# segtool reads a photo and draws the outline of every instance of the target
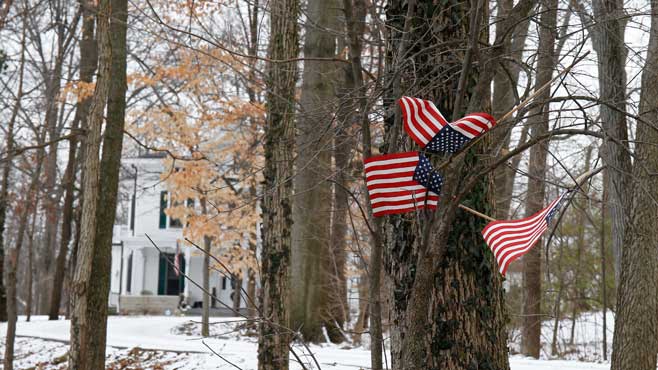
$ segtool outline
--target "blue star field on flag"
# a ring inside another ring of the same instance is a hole
[[[429,190],[437,194],[440,194],[443,183],[443,179],[441,175],[434,170],[428,158],[421,154],[419,154],[419,161],[415,170],[414,174],[413,179],[425,187]]]
[[[431,152],[444,153],[455,153],[467,143],[471,140],[448,125],[447,125],[435,136],[431,140],[424,149],[425,149]]]

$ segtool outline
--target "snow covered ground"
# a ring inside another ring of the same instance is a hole
[[[196,335],[195,323],[200,321],[199,317],[113,316],[108,321],[108,369],[131,369],[135,368],[176,370],[235,369],[256,369],[256,339],[234,331],[235,322],[228,318],[211,319],[213,338],[203,339]],[[16,369],[65,369],[65,357],[69,335],[69,321],[47,321],[45,317],[33,317],[33,322],[26,322],[22,316],[18,324],[17,337]],[[362,348],[352,348],[336,345],[311,345],[310,349],[322,369],[341,370],[369,369],[369,352]],[[574,361],[534,360],[514,356],[510,358],[512,370],[546,370],[551,369],[598,370],[609,369],[609,365]],[[308,369],[318,369],[308,351],[301,346],[295,346],[295,350]],[[0,324],[0,353],[4,348],[5,324]],[[297,364],[293,369],[302,369]]]

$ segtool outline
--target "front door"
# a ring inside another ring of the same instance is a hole
[[[159,262],[158,295],[180,295],[184,290],[184,281],[185,265],[183,256],[179,254],[178,256],[180,269],[182,274],[177,275],[174,265],[174,259],[176,255],[173,253],[160,253]]]

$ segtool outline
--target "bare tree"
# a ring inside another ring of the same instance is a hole
[[[541,283],[542,279],[541,270],[541,248],[533,248],[523,257],[524,267],[523,275],[524,279],[524,290],[522,352],[528,356],[539,358],[541,346]],[[556,58],[555,53],[555,41],[557,37],[557,0],[542,0],[541,9],[538,53],[537,54],[537,69],[536,86],[541,87],[551,81]],[[530,156],[528,170],[528,194],[526,202],[526,218],[532,215],[544,208],[545,190],[545,179],[547,167],[546,161],[548,153],[548,141],[534,146],[530,150]],[[530,128],[531,136],[536,137],[547,134],[549,125],[549,104],[537,106],[531,113],[527,123]],[[550,97],[550,89],[546,89],[536,98],[547,102]]]
[[[74,214],[73,209],[77,163],[78,139],[77,135],[71,135],[69,142],[69,153],[63,181],[65,192],[62,216],[61,237],[56,262],[50,301],[49,320],[58,320],[63,290],[64,280],[66,273],[66,257],[69,253],[69,247],[72,237],[72,226]],[[97,63],[97,53],[94,32],[94,25],[95,21],[93,9],[85,5],[84,0],[80,0],[80,6],[82,10],[82,37],[80,41],[80,81],[87,83],[92,83]],[[85,98],[78,102],[72,128],[73,133],[80,127],[87,128],[87,119],[90,103],[90,98]]]
[[[99,52],[99,73],[93,96],[89,114],[84,165],[85,174],[83,184],[83,191],[85,195],[82,211],[79,249],[76,262],[75,273],[71,286],[71,328],[69,358],[69,368],[83,370],[98,369],[92,362],[92,344],[89,338],[97,333],[90,332],[94,318],[89,316],[90,305],[89,296],[90,282],[95,254],[95,242],[96,244],[98,202],[100,195],[100,180],[101,168],[99,154],[101,143],[101,130],[103,122],[103,116],[110,86],[112,57],[110,35],[110,13],[111,9],[110,0],[101,0],[98,5],[97,22],[97,33]],[[91,2],[85,4],[90,6]]]
[[[296,169],[294,178],[295,198],[293,205],[293,247],[291,257],[291,327],[300,329],[304,339],[315,342],[323,341],[322,326],[333,327],[328,316],[330,276],[331,252],[329,244],[330,236],[330,223],[326,222],[331,213],[331,185],[326,179],[331,170],[331,130],[335,108],[335,87],[333,83],[337,72],[335,64],[320,60],[305,59],[304,63],[296,142],[297,152],[295,164]],[[304,43],[304,56],[310,58],[333,58],[336,52],[337,5],[335,0],[312,0],[308,2],[306,29]],[[330,329],[331,340],[339,340],[340,334]]]
[[[658,99],[658,14],[658,2],[651,1],[651,27],[646,62],[643,69],[642,76],[636,146],[632,174],[629,209],[623,210],[628,216],[621,256],[620,276],[617,292],[617,306],[611,363],[611,370],[647,370],[656,368],[657,334],[657,324],[658,285],[656,261],[658,257],[658,238],[656,232],[658,225],[658,178],[655,174],[658,170],[658,132],[655,125],[658,120],[658,109],[655,103]],[[619,13],[609,15],[616,17]],[[612,194],[616,189],[611,189]]]
[[[297,57],[299,50],[299,40],[297,20],[299,13],[299,2],[295,0],[272,0],[270,4],[270,30],[269,61],[266,81],[267,91],[267,118],[265,140],[264,192],[262,207],[263,214],[261,286],[260,302],[263,319],[259,324],[258,370],[288,370],[288,348],[290,341],[290,334],[283,329],[289,320],[288,304],[289,296],[289,268],[291,248],[292,216],[292,186],[291,181],[293,170],[292,155],[293,157],[295,107],[294,107],[297,72],[296,63],[289,61]]]

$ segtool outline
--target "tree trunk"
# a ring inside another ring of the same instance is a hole
[[[297,78],[296,62],[284,62],[298,56],[299,48],[297,19],[300,10],[298,0],[271,0],[270,5],[270,40],[268,56],[274,62],[269,62],[266,77],[267,118],[265,136],[265,158],[263,200],[262,207],[263,216],[261,261],[262,267],[260,303],[263,319],[259,324],[258,370],[288,370],[288,349],[291,337],[290,333],[284,330],[289,320],[289,268],[291,248],[292,210],[293,205],[291,180],[293,173],[293,149],[295,138],[295,86]]]
[[[15,247],[9,250],[7,281],[7,314],[8,318],[4,354],[4,364],[3,369],[8,370],[13,370],[14,348],[16,332],[17,314],[17,277],[18,263],[28,223],[28,218],[31,212],[36,212],[35,204],[37,197],[37,188],[41,171],[41,165],[43,161],[43,150],[40,150],[37,160],[37,164],[21,208],[18,230]]]
[[[67,165],[64,177],[65,194],[63,208],[61,236],[55,269],[49,314],[49,320],[58,320],[66,271],[66,256],[68,255],[71,239],[73,216],[73,209],[77,160],[76,155],[78,140],[77,136],[73,136],[69,141],[69,151]],[[83,13],[82,36],[80,43],[80,80],[87,83],[91,83],[96,69],[97,59],[96,43],[94,37],[94,23],[93,10],[83,4],[85,0],[81,0],[80,4]],[[78,125],[85,129],[90,102],[89,97],[78,102],[72,129],[74,135],[78,129]]]
[[[204,236],[204,247],[203,276],[203,286],[206,291],[209,291],[209,280],[210,260],[209,255],[211,248],[211,240],[209,236]],[[209,321],[210,297],[205,293],[203,299],[202,324],[202,336],[207,337],[209,336]]]
[[[9,185],[9,181],[14,153],[14,148],[15,144],[14,137],[14,132],[16,120],[21,106],[21,102],[23,95],[23,86],[25,59],[25,24],[21,41],[21,52],[19,72],[18,87],[15,103],[7,126],[5,150],[6,154],[2,175],[0,193],[0,322],[7,322],[7,306],[5,286],[5,275],[4,271],[5,263],[4,258],[5,254],[4,247],[5,242],[4,238],[4,234],[6,223],[6,218],[8,203]]]
[[[210,267],[211,239],[209,236],[204,236],[204,252],[202,276],[202,283],[204,291],[210,291],[209,277]],[[209,337],[209,320],[210,298],[208,294],[203,294],[202,313],[201,333],[203,337]],[[202,214],[207,214],[207,208],[206,199],[205,197],[201,199]]]
[[[524,355],[539,358],[541,346],[541,323],[542,319],[541,306],[541,280],[541,240],[538,245],[523,256],[523,273],[524,291],[522,341],[521,351]],[[541,9],[539,44],[537,59],[537,74],[535,86],[540,87],[551,81],[555,60],[555,46],[557,19],[557,0],[542,0]],[[546,162],[549,142],[545,141],[531,147],[528,168],[528,187],[525,211],[526,217],[530,216],[544,208],[545,191]],[[548,131],[550,115],[549,104],[545,103],[532,111],[527,123],[530,128],[531,137],[543,135]],[[547,102],[550,98],[550,89],[546,89],[535,98],[540,101]]]
[[[82,210],[79,248],[76,263],[75,272],[71,286],[71,327],[69,357],[69,368],[79,370],[87,370],[100,369],[92,361],[98,351],[104,352],[105,348],[94,348],[90,338],[100,334],[92,331],[95,326],[91,323],[100,319],[89,315],[91,307],[96,307],[97,302],[91,302],[89,292],[94,260],[96,256],[95,246],[96,242],[98,208],[100,193],[100,177],[101,173],[99,155],[104,108],[108,98],[108,92],[112,78],[111,74],[112,54],[110,36],[110,0],[101,0],[98,5],[97,22],[99,54],[99,64],[98,77],[91,103],[86,140],[86,149],[84,159],[84,168],[85,174],[82,187],[85,197]],[[110,208],[105,204],[102,208]],[[90,1],[85,4],[91,6]],[[101,326],[106,326],[104,321]]]
[[[392,320],[395,327],[391,342],[392,368],[405,370],[440,369],[508,368],[502,283],[491,254],[480,233],[486,222],[456,209],[460,201],[487,213],[491,210],[488,177],[475,178],[472,174],[478,163],[475,155],[470,154],[453,159],[453,164],[441,171],[444,181],[440,204],[435,212],[421,212],[385,217],[385,265],[392,283]],[[433,100],[448,119],[455,109],[456,79],[451,77],[462,68],[463,50],[470,47],[468,40],[471,31],[480,34],[480,30],[469,30],[468,14],[476,9],[466,2],[445,4],[427,1],[419,2],[416,10],[409,12],[413,19],[404,18],[412,6],[412,1],[390,1],[387,13],[387,21],[390,31],[387,61],[400,80],[389,82],[390,89],[385,96],[384,104],[389,107],[403,94]],[[400,133],[401,121],[390,116],[385,121],[386,139],[383,149],[389,153],[414,149],[406,136]],[[472,67],[464,92],[469,106],[482,107],[487,95],[471,96],[480,71]],[[406,40],[414,40],[408,51]],[[485,1],[483,8],[489,8]]]
[[[327,220],[331,214],[331,184],[326,180],[331,172],[332,141],[331,129],[335,108],[334,77],[337,71],[334,63],[308,59],[304,61],[300,105],[301,111],[298,117],[296,142],[297,154],[295,164],[293,216],[291,267],[290,273],[291,285],[291,327],[300,330],[304,340],[314,342],[324,341],[322,327],[331,322],[328,292],[330,285],[331,267],[330,224]],[[334,58],[336,51],[336,34],[330,30],[337,30],[337,5],[335,0],[309,0],[308,4],[304,48],[304,56],[311,58]]]
[[[351,0],[343,0],[343,5],[346,21],[349,43],[349,53],[352,69],[352,77],[354,81],[354,90],[356,105],[358,112],[357,117],[360,118],[363,156],[365,160],[372,156],[372,147],[370,127],[370,121],[368,115],[368,108],[367,89],[363,80],[363,69],[361,61],[361,38],[365,29],[365,19],[366,9],[365,1],[355,0],[352,4]],[[382,229],[382,220],[373,218],[371,209],[368,214],[368,221],[374,228],[370,236],[371,245],[370,262],[368,278],[369,283],[368,294],[368,300],[371,346],[371,369],[376,370],[382,370],[382,351],[384,347],[382,327],[381,292],[383,248],[381,233]],[[370,195],[365,191],[367,203]]]
[[[600,116],[605,138],[600,150],[601,156],[607,165],[609,188],[609,201],[608,208],[612,225],[612,246],[615,270],[615,280],[617,286],[620,278],[620,264],[622,251],[624,244],[625,226],[628,222],[626,212],[629,204],[628,175],[631,171],[631,164],[628,143],[628,130],[626,116],[626,47],[623,40],[625,26],[623,4],[622,0],[592,0],[592,6],[595,22],[590,32],[593,41],[593,45],[598,57],[598,68],[600,99],[604,104],[599,104]]]
[[[45,77],[45,113],[44,124],[51,143],[48,147],[48,151],[44,165],[44,179],[43,186],[45,195],[43,203],[45,218],[45,239],[39,254],[40,260],[41,280],[42,288],[38,290],[40,296],[39,313],[44,314],[48,313],[50,309],[49,303],[51,296],[51,291],[53,275],[53,264],[57,241],[57,228],[59,221],[59,202],[60,198],[56,193],[58,161],[58,154],[60,130],[58,119],[60,112],[58,104],[61,87],[62,73],[65,60],[68,40],[67,29],[64,25],[64,4],[55,2],[53,6],[54,15],[53,26],[56,32],[57,52],[53,67]]]
[[[600,241],[601,267],[601,279],[602,283],[601,285],[603,313],[602,328],[602,334],[603,342],[602,344],[603,360],[607,361],[607,316],[608,300],[606,274],[607,276],[606,247],[606,214],[607,194],[607,188],[606,184],[608,183],[604,178],[603,192],[602,196],[601,209]]]
[[[241,295],[242,279],[239,275],[235,275],[233,276],[235,287],[233,293],[232,308],[236,315],[241,312],[240,311],[241,301]]]
[[[655,14],[658,9],[658,2],[652,1],[651,29],[646,62],[643,69],[639,110],[640,119],[637,125],[637,137],[632,177],[631,200],[627,227],[621,254],[621,268],[617,294],[617,313],[614,332],[611,370],[652,370],[656,368],[656,338],[657,328],[656,311],[658,300],[657,292],[658,284],[656,262],[658,258],[658,239],[656,232],[658,225],[658,208],[655,203],[658,198],[658,178],[655,174],[658,170],[658,149],[655,144],[658,140],[658,134],[653,126],[658,120],[658,109],[655,104],[658,99],[658,18]],[[618,189],[611,189],[610,196]]]
[[[33,310],[33,283],[34,269],[33,262],[34,258],[33,254],[35,237],[34,236],[37,225],[36,224],[38,212],[33,212],[31,225],[31,229],[29,233],[28,256],[28,262],[26,274],[26,301],[25,308],[26,322],[31,321],[31,317]],[[35,201],[38,202],[38,197]]]
[[[351,66],[346,66],[342,68],[343,78],[336,78],[337,84],[341,81],[343,86],[336,90],[344,90],[337,95],[339,106],[336,115],[336,127],[333,145],[334,166],[333,207],[331,226],[331,237],[330,242],[331,250],[331,270],[329,284],[329,307],[331,320],[335,320],[336,325],[328,325],[328,331],[331,341],[336,342],[344,339],[340,330],[349,319],[349,308],[347,300],[347,281],[346,277],[347,249],[346,239],[347,235],[347,212],[349,212],[349,201],[348,194],[350,173],[351,169],[350,162],[354,145],[351,129],[356,123],[352,114],[352,110],[357,101],[350,98],[350,94],[354,88]]]
[[[111,0],[110,44],[111,50],[110,82],[107,99],[107,116],[100,167],[100,193],[96,210],[96,226],[91,273],[93,277],[89,283],[87,318],[94,318],[88,322],[89,329],[88,334],[90,368],[101,369],[105,366],[108,298],[110,290],[113,228],[116,215],[118,189],[125,122],[126,95],[127,83],[126,76],[127,56],[126,43],[127,21],[127,0]]]

